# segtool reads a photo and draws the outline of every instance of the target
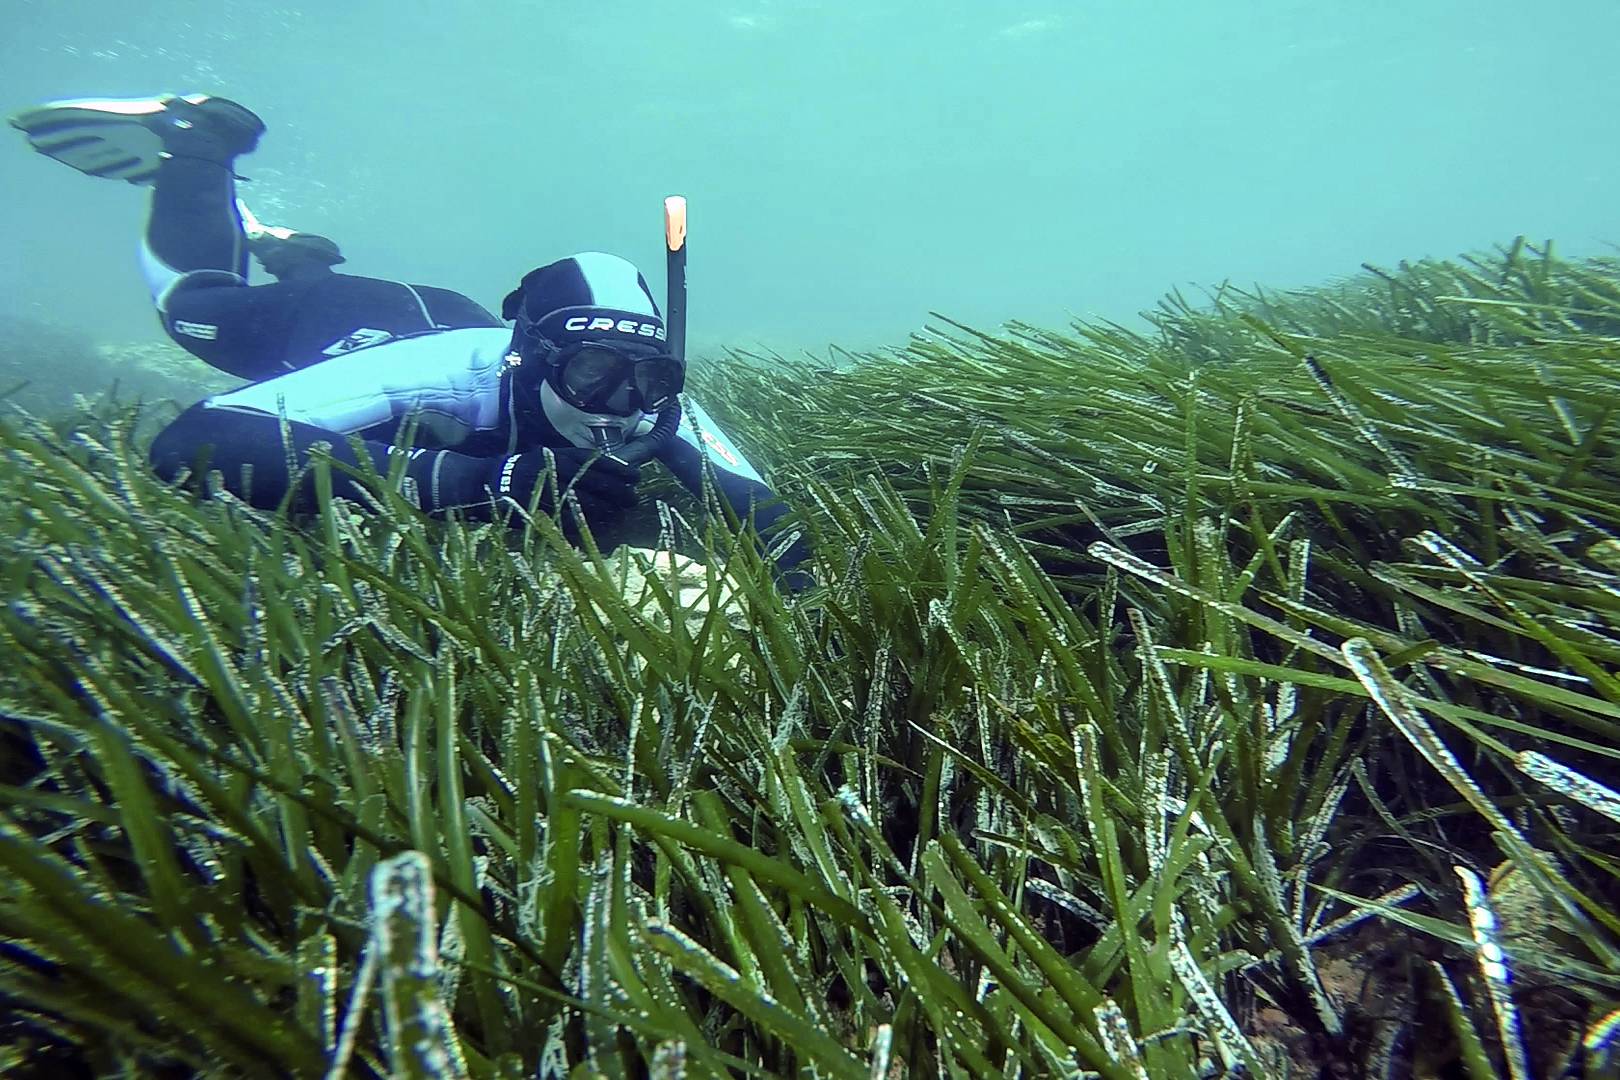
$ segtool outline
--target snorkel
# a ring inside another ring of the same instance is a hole
[[[686,248],[687,226],[686,199],[677,195],[664,199],[664,216],[666,247],[666,346],[672,356],[683,363],[686,316]],[[626,464],[638,466],[652,459],[675,434],[683,416],[678,394],[657,414],[653,427],[647,432],[610,451],[608,455]]]

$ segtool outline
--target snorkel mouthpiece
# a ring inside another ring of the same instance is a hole
[[[661,448],[673,438],[679,426],[682,415],[680,403],[677,399],[658,413],[653,428],[645,434],[627,442],[621,447],[611,452],[610,456],[626,464],[639,466],[651,460]]]
[[[597,422],[586,425],[590,431],[594,449],[605,451],[611,451],[620,445],[623,441],[623,428],[617,424]]]

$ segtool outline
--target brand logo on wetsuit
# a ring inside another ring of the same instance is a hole
[[[700,430],[698,433],[702,441],[706,444],[728,463],[734,467],[740,464],[735,454],[717,437],[706,430]]]
[[[173,324],[173,329],[175,333],[203,340],[216,340],[220,331],[217,325],[175,320]]]
[[[577,316],[567,320],[564,324],[564,330],[571,332],[585,332],[612,331],[624,334],[651,338],[661,341],[665,339],[665,329],[657,324],[641,322],[631,319],[615,319],[603,317],[591,317]]]
[[[338,340],[321,351],[324,356],[334,356],[392,339],[394,335],[389,331],[371,328],[361,328]]]

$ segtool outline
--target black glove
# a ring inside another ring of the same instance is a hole
[[[499,464],[493,488],[497,496],[510,499],[525,508],[529,506],[537,485],[545,484],[539,507],[549,514],[554,508],[554,498],[557,493],[571,489],[578,499],[588,521],[595,522],[616,517],[637,503],[636,485],[640,477],[640,468],[607,456],[597,456],[597,451],[569,446],[545,450],[536,450],[506,458]],[[547,478],[548,455],[555,460],[556,471],[554,483]]]

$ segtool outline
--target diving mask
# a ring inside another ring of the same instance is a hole
[[[629,416],[638,413],[657,413],[670,403],[684,386],[685,364],[667,353],[648,351],[646,347],[624,346],[601,342],[579,342],[559,347],[547,358],[549,366],[547,380],[562,400],[583,410]]]
[[[673,402],[684,386],[685,363],[677,357],[648,345],[622,344],[598,340],[572,342],[560,346],[530,329],[522,328],[522,360],[543,365],[546,382],[563,402],[586,412],[631,416],[641,413],[657,413]]]

